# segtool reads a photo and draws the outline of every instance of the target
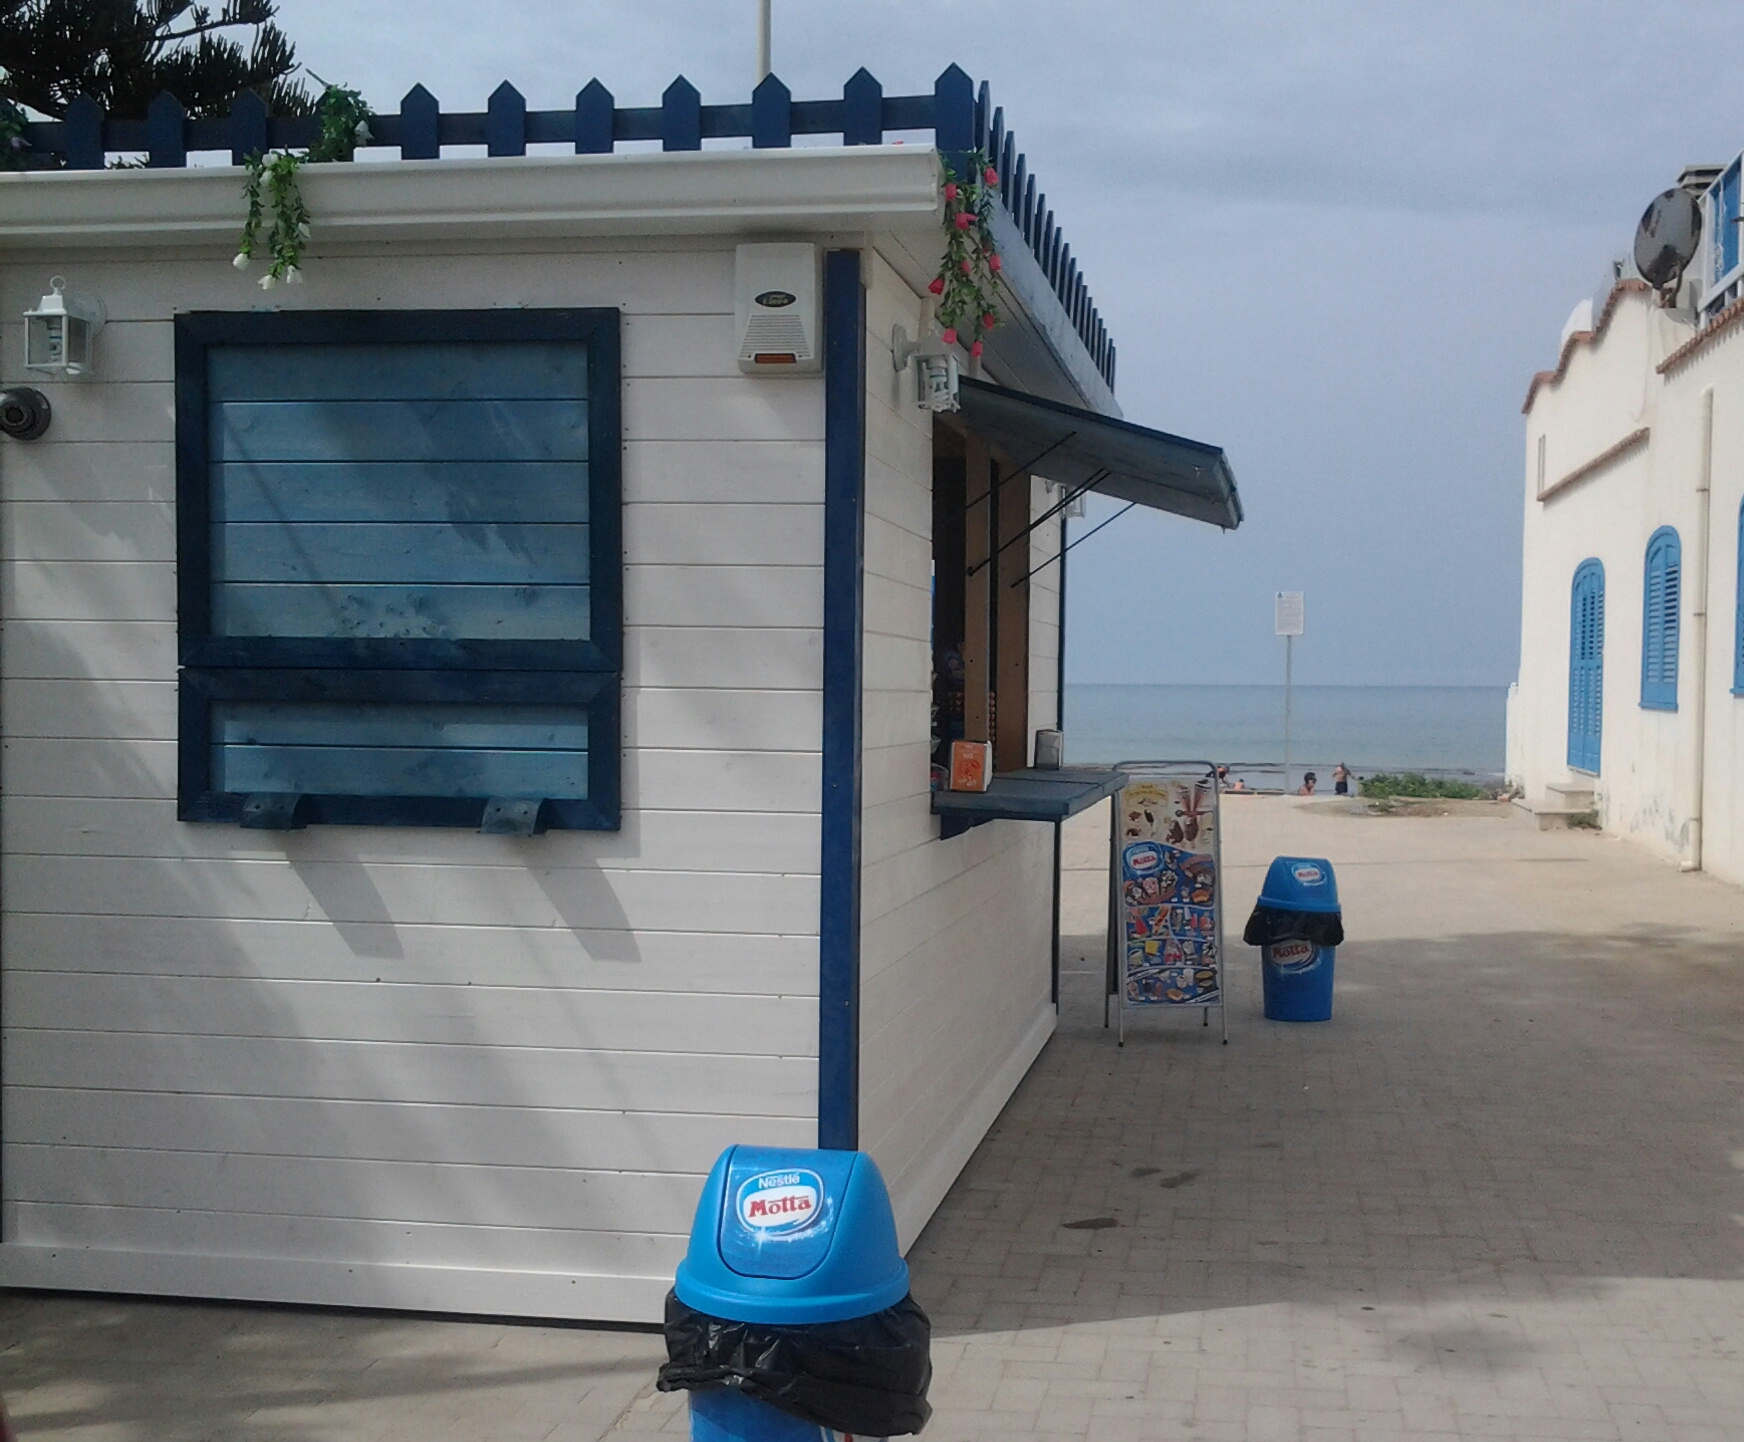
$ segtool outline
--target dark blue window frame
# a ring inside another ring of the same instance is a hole
[[[213,708],[228,702],[585,707],[588,727],[586,799],[552,798],[539,809],[538,829],[618,829],[620,813],[620,694],[622,663],[622,586],[620,320],[616,309],[251,313],[185,313],[175,319],[179,686],[178,817],[184,821],[239,822],[247,797],[213,789]],[[208,351],[209,347],[490,342],[581,342],[587,346],[589,640],[550,640],[221,636],[212,628],[212,483],[209,464]],[[299,798],[294,824],[479,827],[489,797],[324,795]]]
[[[1640,704],[1644,709],[1677,710],[1678,653],[1680,636],[1681,583],[1681,544],[1676,530],[1663,526],[1651,536],[1644,557],[1643,618]]]

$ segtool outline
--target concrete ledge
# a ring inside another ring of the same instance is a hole
[[[1515,798],[1513,805],[1520,811],[1534,820],[1538,829],[1542,831],[1573,828],[1581,819],[1593,816],[1595,807],[1569,805],[1558,799],[1539,801],[1530,801],[1524,798]]]
[[[938,227],[942,220],[938,152],[931,146],[867,146],[317,164],[302,169],[300,182],[321,240],[446,235],[459,237],[574,236],[661,232],[754,234]],[[224,166],[177,169],[0,174],[0,250],[48,245],[123,246],[174,242],[233,241],[243,221],[242,169]]]

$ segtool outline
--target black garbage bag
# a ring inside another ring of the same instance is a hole
[[[671,1292],[666,1297],[664,1331],[670,1360],[661,1367],[656,1386],[663,1392],[731,1387],[809,1423],[858,1436],[887,1437],[918,1433],[932,1414],[925,1396],[931,1381],[930,1320],[911,1295],[889,1308],[862,1318],[801,1326],[729,1321],[697,1312]]]
[[[1265,946],[1288,940],[1305,940],[1320,946],[1336,946],[1342,944],[1344,937],[1341,912],[1311,912],[1282,910],[1257,905],[1247,923],[1243,936],[1244,943],[1251,946]]]

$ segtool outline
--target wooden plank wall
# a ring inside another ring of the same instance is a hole
[[[995,822],[942,842],[930,806],[929,778],[931,498],[931,423],[913,402],[913,374],[893,371],[888,343],[894,324],[919,334],[921,299],[879,258],[868,303],[869,378],[865,612],[866,660],[863,862],[861,1145],[875,1156],[890,1185],[903,1246],[915,1239],[1053,1029],[1050,983],[1052,828],[1042,823]],[[1033,582],[1030,725],[1047,724],[1052,717],[1056,598],[1045,573]],[[1037,531],[1031,552],[1045,556],[1059,527],[1049,522]]]
[[[730,245],[639,240],[514,253],[429,248],[318,254],[303,287],[263,296],[217,252],[181,260],[70,254],[9,260],[0,276],[0,316],[17,317],[60,271],[109,307],[95,380],[50,386],[55,427],[41,443],[0,447],[3,605],[4,1155],[4,1284],[655,1321],[707,1166],[733,1140],[809,1146],[815,1134],[822,479],[821,381],[742,378],[733,363]],[[175,643],[171,320],[178,308],[421,308],[431,305],[620,306],[624,313],[626,585],[623,830],[517,839],[450,831],[328,828],[281,835],[175,821]],[[0,353],[16,367],[22,340],[5,324]]]

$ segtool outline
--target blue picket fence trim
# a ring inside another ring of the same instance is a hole
[[[594,154],[611,153],[614,147],[615,101],[611,93],[595,78],[577,94],[573,120],[573,141],[576,154]],[[544,119],[543,112],[535,118]]]
[[[149,107],[146,125],[150,168],[185,168],[187,156],[185,132],[187,118],[184,107],[174,96],[164,92],[157,95]]]
[[[863,66],[844,86],[843,144],[849,146],[882,143],[883,119],[883,87]]]
[[[790,148],[792,139],[792,103],[790,89],[771,73],[753,91],[751,139],[754,148]]]
[[[492,156],[525,156],[529,145],[570,144],[577,154],[610,154],[620,143],[657,142],[666,151],[695,151],[707,140],[749,139],[755,148],[789,148],[795,136],[838,134],[846,146],[883,144],[886,134],[931,131],[938,149],[960,176],[973,152],[983,152],[999,170],[998,200],[1013,219],[1104,381],[1114,388],[1116,351],[1029,163],[984,81],[978,86],[954,64],[939,76],[930,95],[886,96],[878,80],[862,67],[846,82],[840,100],[795,101],[777,76],[765,77],[748,104],[704,105],[696,87],[681,75],[665,90],[660,106],[621,108],[597,78],[588,82],[568,110],[530,111],[522,94],[506,81],[492,93],[483,112],[444,113],[431,91],[417,84],[401,99],[399,113],[373,117],[369,148],[397,149],[402,160],[439,159],[444,147],[481,146]],[[306,148],[318,137],[316,118],[269,115],[259,97],[248,91],[227,116],[190,118],[173,95],[159,94],[144,119],[108,118],[88,95],[71,102],[64,120],[31,123],[26,136],[35,152],[59,158],[68,169],[102,169],[113,155],[146,155],[151,168],[183,167],[190,152],[229,151],[234,165],[269,148]]]
[[[487,151],[490,156],[512,156],[526,154],[526,103],[520,93],[505,80],[491,95],[487,104],[486,135]]]
[[[230,116],[230,145],[232,164],[243,165],[250,155],[262,153],[268,148],[268,111],[264,101],[255,91],[244,91],[236,100]]]
[[[403,160],[436,159],[440,154],[440,107],[436,97],[420,84],[416,84],[402,101],[401,112],[397,119],[399,132],[397,136]],[[375,140],[387,141],[385,123],[379,121],[371,127]]]
[[[701,149],[702,129],[702,110],[700,92],[682,75],[675,79],[663,94],[661,112],[661,137],[663,151],[695,151]]]

